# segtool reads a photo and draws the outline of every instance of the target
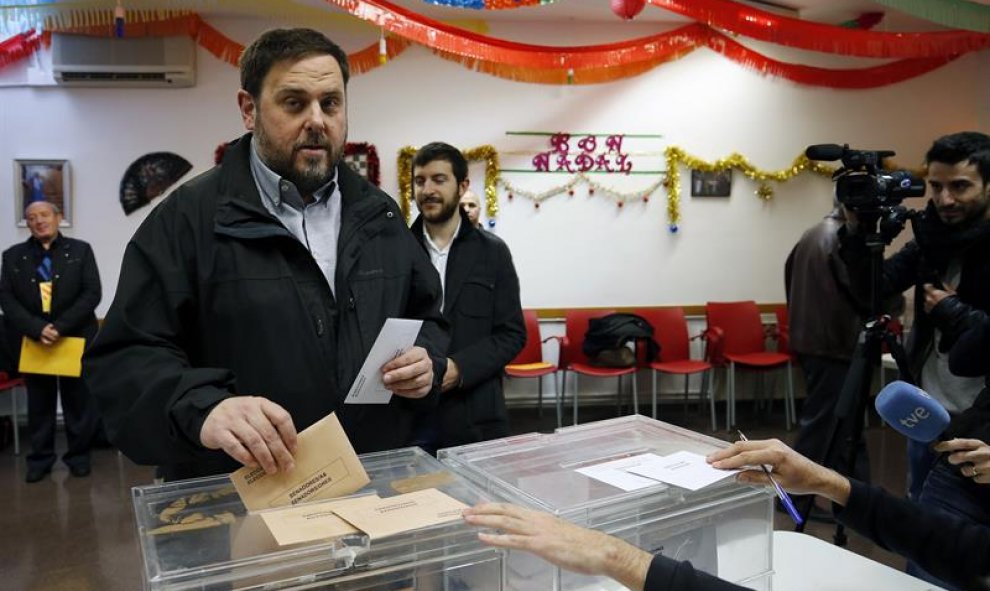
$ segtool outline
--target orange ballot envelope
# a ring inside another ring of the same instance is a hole
[[[230,477],[246,508],[251,512],[332,498],[350,494],[371,482],[335,414],[332,413],[298,434],[294,470],[269,475],[261,468],[242,468],[232,473]]]
[[[85,339],[78,337],[62,337],[53,345],[46,345],[23,336],[19,367],[19,373],[40,374],[73,377],[79,377],[81,373],[81,359],[85,346]]]

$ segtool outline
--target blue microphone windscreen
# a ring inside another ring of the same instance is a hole
[[[920,388],[901,381],[894,381],[883,388],[876,398],[875,405],[877,411],[886,423],[905,436],[918,442],[929,442],[934,440],[948,427],[950,420],[949,414],[943,406]]]

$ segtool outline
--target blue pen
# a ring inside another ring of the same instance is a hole
[[[761,464],[760,466],[769,479],[773,486],[779,499],[794,522],[798,525],[802,524],[803,520],[800,514],[797,510],[791,498],[781,486],[776,482],[767,466]],[[742,441],[748,441],[747,437],[740,431],[736,431]]]

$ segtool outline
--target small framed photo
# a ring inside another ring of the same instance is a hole
[[[727,197],[731,195],[732,175],[732,169],[728,169],[720,171],[703,171],[692,169],[691,176],[691,195],[702,197]]]
[[[23,210],[34,201],[45,201],[55,204],[63,214],[62,227],[72,226],[72,206],[70,190],[69,160],[37,160],[17,159],[15,163],[15,200],[15,218],[19,227],[26,227]]]

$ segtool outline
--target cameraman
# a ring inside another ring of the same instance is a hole
[[[882,292],[885,297],[915,286],[915,322],[907,341],[906,348],[910,371],[918,380],[918,385],[935,398],[955,417],[970,407],[983,387],[983,378],[961,377],[950,372],[948,354],[960,334],[986,319],[990,304],[990,196],[990,136],[977,132],[961,132],[937,138],[926,155],[928,195],[930,199],[922,215],[914,224],[915,238],[883,263]],[[969,504],[950,483],[939,477],[925,485],[926,479],[937,456],[927,444],[909,440],[909,495],[926,503],[946,493],[953,495],[938,504],[965,517],[987,516],[986,512]],[[848,223],[840,233],[840,254],[853,275],[854,285],[868,287],[869,261],[863,236],[856,224]]]

